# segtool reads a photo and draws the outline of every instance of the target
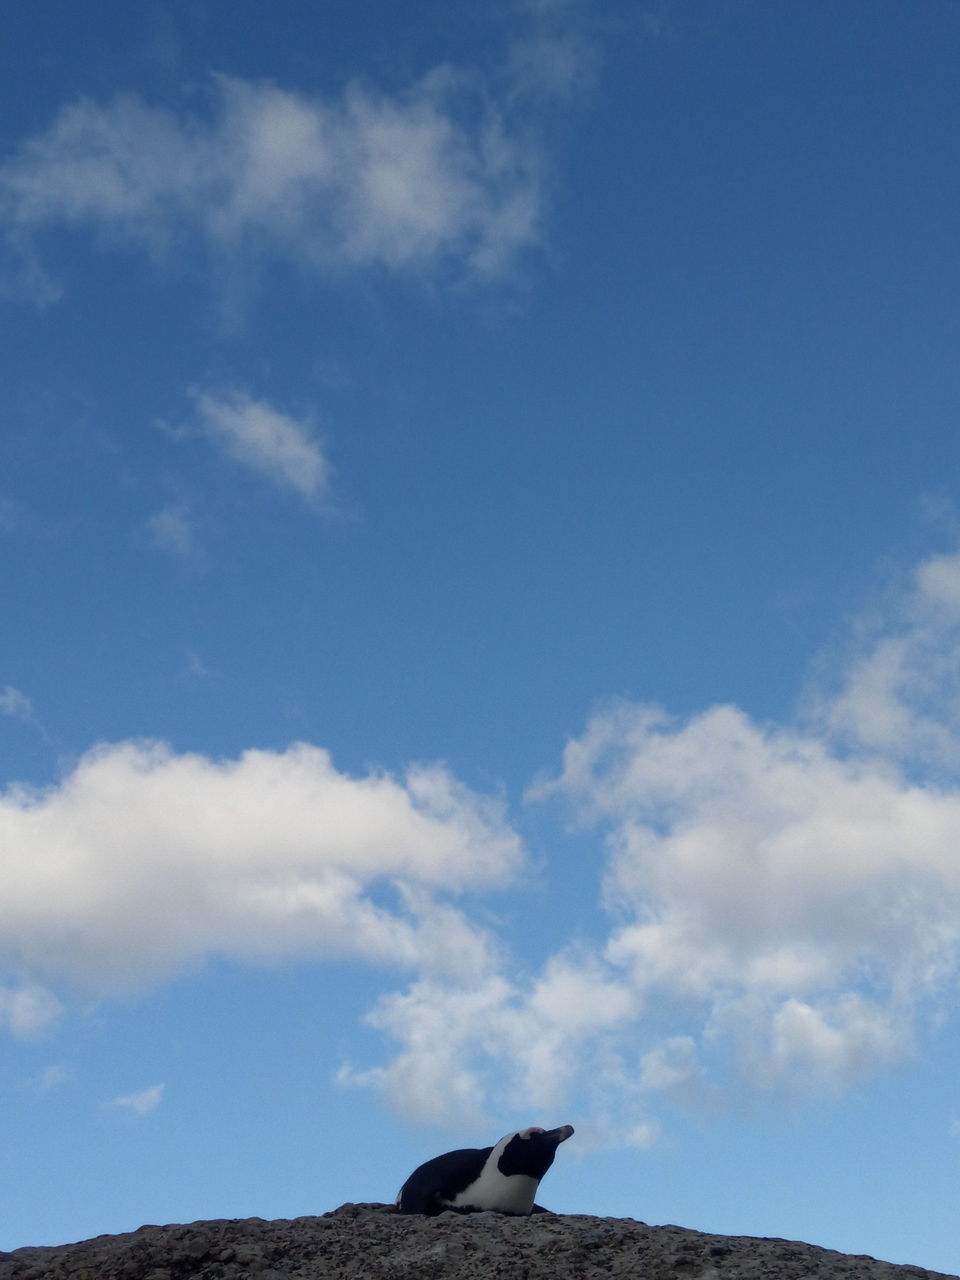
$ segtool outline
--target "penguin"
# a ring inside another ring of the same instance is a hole
[[[447,1210],[466,1213],[490,1210],[511,1215],[528,1215],[533,1212],[546,1212],[533,1202],[540,1181],[553,1162],[558,1145],[574,1133],[573,1126],[565,1125],[548,1131],[535,1126],[507,1134],[495,1146],[478,1149],[459,1149],[436,1157],[419,1166],[403,1184],[396,1201],[399,1213],[434,1215]]]

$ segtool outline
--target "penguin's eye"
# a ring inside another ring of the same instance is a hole
[[[540,1127],[531,1127],[521,1132],[519,1135],[522,1139],[526,1139],[535,1134],[541,1134],[546,1131]]]

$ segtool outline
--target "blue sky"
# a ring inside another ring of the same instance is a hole
[[[70,7],[37,0],[6,15],[2,46],[0,535],[4,624],[0,633],[0,1096],[4,1119],[0,1248],[66,1241],[154,1222],[323,1212],[346,1200],[391,1200],[411,1167],[448,1146],[484,1145],[525,1124],[576,1125],[540,1195],[552,1208],[794,1239],[955,1272],[960,954],[960,627],[957,80],[960,8],[953,0],[504,1],[498,5],[115,2]]]

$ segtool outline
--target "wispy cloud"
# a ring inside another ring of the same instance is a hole
[[[194,679],[207,680],[218,677],[220,674],[207,665],[199,653],[192,649],[186,649],[184,653],[187,674]]]
[[[0,689],[0,714],[29,723],[36,723],[36,718],[32,700],[20,690],[8,685]]]
[[[4,1027],[16,1038],[29,1038],[43,1032],[53,1025],[63,1012],[61,1004],[49,990],[35,982],[29,982],[17,987],[0,987],[0,1028]]]
[[[546,98],[568,99],[580,95],[593,84],[601,66],[603,47],[596,8],[579,0],[525,0],[515,6],[515,30],[508,44],[507,77],[513,96],[527,104]]]
[[[198,422],[203,431],[237,461],[261,473],[282,487],[294,490],[309,499],[319,499],[327,494],[330,482],[330,467],[309,423],[295,419],[237,388],[218,392],[197,391],[193,394]]]
[[[150,104],[132,93],[102,104],[84,98],[64,108],[46,132],[25,141],[0,170],[0,220],[19,243],[45,228],[72,227],[140,245],[157,255],[185,239],[198,238],[218,255],[279,256],[307,268],[325,270],[377,267],[397,271],[432,272],[446,264],[479,277],[498,273],[539,236],[541,198],[538,160],[529,143],[512,132],[470,77],[442,67],[394,97],[354,83],[338,99],[326,100],[235,78],[213,77],[210,110],[199,115]]]
[[[813,712],[826,731],[860,751],[870,751],[923,768],[937,768],[960,774],[960,664],[960,552],[936,555],[918,564],[860,620],[852,651],[833,688],[813,701]]]
[[[181,556],[191,556],[196,550],[195,532],[187,508],[182,504],[175,504],[163,508],[152,515],[147,522],[147,531],[151,544],[154,548]]]
[[[32,699],[20,689],[10,685],[0,688],[0,717],[7,717],[28,726],[44,739],[48,739],[48,733],[35,709]]]
[[[116,1097],[107,1103],[108,1107],[122,1111],[133,1117],[139,1118],[151,1113],[159,1107],[163,1099],[165,1084],[158,1084],[134,1093]]]
[[[73,1079],[75,1073],[71,1067],[61,1064],[51,1064],[44,1069],[36,1079],[35,1086],[39,1093],[49,1093],[61,1087]]]

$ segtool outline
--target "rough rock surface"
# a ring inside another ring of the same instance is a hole
[[[782,1240],[716,1236],[671,1226],[651,1227],[634,1220],[546,1214],[517,1219],[491,1213],[464,1215],[446,1213],[434,1218],[399,1215],[391,1205],[347,1204],[323,1216],[274,1221],[257,1219],[199,1222],[189,1225],[143,1227],[132,1233],[102,1237],[63,1247],[24,1248],[0,1255],[0,1280],[280,1280],[463,1280],[507,1278],[514,1280],[635,1280],[926,1280],[936,1280],[941,1274]]]

